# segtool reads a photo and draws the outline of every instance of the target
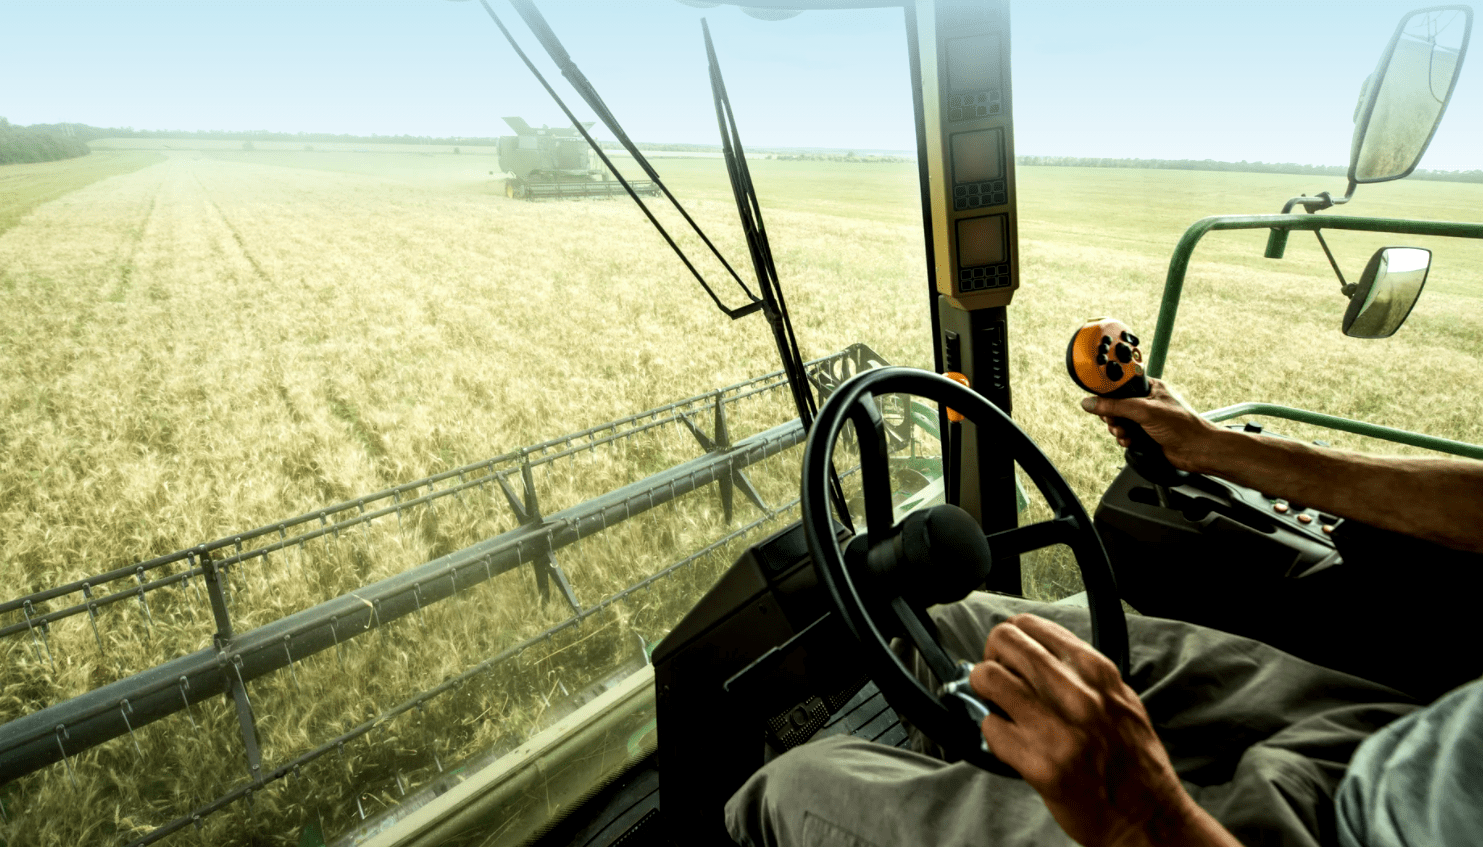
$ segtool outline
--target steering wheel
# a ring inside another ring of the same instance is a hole
[[[1129,652],[1127,626],[1108,555],[1081,503],[1043,452],[1006,414],[977,393],[942,376],[915,369],[889,367],[862,372],[840,386],[821,408],[805,444],[801,489],[801,522],[814,566],[847,628],[859,644],[867,671],[895,709],[950,754],[997,773],[1017,775],[988,751],[978,726],[985,712],[966,687],[966,664],[953,661],[936,641],[925,609],[930,605],[958,601],[985,581],[995,556],[1008,556],[1064,542],[1073,551],[1088,594],[1094,646],[1116,664],[1125,679],[1128,675]],[[1050,520],[985,535],[976,521],[958,506],[941,505],[911,513],[895,525],[888,462],[888,436],[875,397],[900,392],[944,403],[980,427],[980,444],[996,447],[1019,463],[1055,513]],[[835,442],[846,419],[853,420],[858,435],[866,530],[841,547],[827,492]],[[944,688],[929,691],[888,645],[893,635],[907,636]]]

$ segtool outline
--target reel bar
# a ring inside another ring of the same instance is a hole
[[[543,630],[429,689],[423,690],[372,718],[302,754],[267,771],[260,782],[244,784],[129,843],[128,847],[144,847],[180,830],[202,818],[244,798],[254,790],[272,782],[298,773],[303,766],[329,753],[341,749],[347,742],[369,736],[374,730],[415,709],[421,712],[426,704],[517,657],[530,648],[601,613],[639,591],[648,589],[728,544],[751,533],[797,506],[796,498],[779,509],[748,524],[642,580],[605,598],[595,605]]]
[[[786,373],[776,371],[576,432],[287,519],[31,593],[0,603],[0,615],[31,610],[29,619],[0,627],[0,639],[49,623],[136,596],[140,590],[149,591],[187,581],[203,573],[200,558],[228,550],[215,564],[231,567],[406,510],[494,482],[502,468],[516,468],[524,457],[533,465],[547,464],[607,445],[662,426],[678,423],[682,414],[711,407],[719,395],[727,405],[757,397],[781,388]],[[863,345],[853,345],[843,351],[811,361],[807,366],[816,376],[849,367],[855,371],[880,358]],[[146,574],[176,563],[185,564],[182,570],[105,594],[96,593],[101,586],[122,579],[136,580],[141,567]],[[76,593],[83,601],[60,610],[36,609],[42,604]],[[243,546],[261,540],[268,542],[245,550]],[[406,494],[429,490],[409,499]]]

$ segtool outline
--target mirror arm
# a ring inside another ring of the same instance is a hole
[[[1292,198],[1287,201],[1282,210],[1283,215],[1291,214],[1295,206],[1302,205],[1307,213],[1313,214],[1326,209],[1349,202],[1352,198],[1357,184],[1351,179],[1342,198],[1334,198],[1329,191],[1321,192],[1316,196],[1310,197],[1305,195]],[[1289,230],[1273,226],[1270,231],[1267,245],[1264,256],[1271,259],[1281,259],[1284,255]]]
[[[1352,295],[1356,287],[1356,284],[1347,283],[1334,257],[1321,233],[1321,230],[1315,229],[1313,231],[1327,257],[1330,264],[1339,280],[1341,288],[1341,292],[1347,297]]]
[[[1328,191],[1321,192],[1314,197],[1302,196],[1292,198],[1287,201],[1283,209],[1283,214],[1290,214],[1294,206],[1302,205],[1307,213],[1312,214],[1339,205],[1347,204],[1352,198],[1356,187],[1356,182],[1350,181],[1344,196],[1335,199]]]

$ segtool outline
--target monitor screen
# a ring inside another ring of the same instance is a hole
[[[992,215],[981,217],[960,219],[956,225],[959,260],[959,267],[966,268],[1000,264],[1007,261],[1006,228],[1006,215]]]
[[[947,40],[947,72],[950,91],[956,92],[969,91],[994,90],[1002,87],[1000,35],[996,34],[983,34]]]
[[[960,133],[951,136],[951,166],[954,184],[974,183],[1004,178],[1005,172],[1003,145],[1003,130],[998,127],[970,132]]]

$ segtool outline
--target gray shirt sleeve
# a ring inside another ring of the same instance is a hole
[[[1475,845],[1483,831],[1483,680],[1476,680],[1449,693],[1430,706],[1399,719],[1361,743],[1341,783],[1336,798],[1338,834],[1342,847],[1391,847]]]

